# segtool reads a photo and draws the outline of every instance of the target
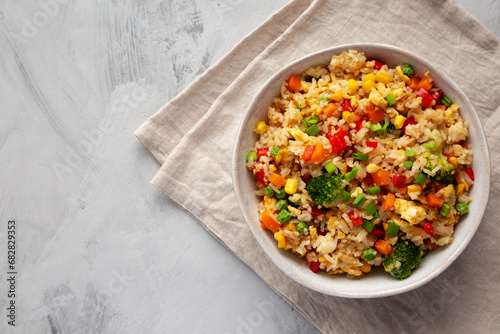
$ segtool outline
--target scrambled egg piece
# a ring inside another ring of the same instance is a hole
[[[336,244],[330,234],[325,235],[327,236],[318,236],[319,246],[317,247],[317,251],[321,254],[327,254],[331,253],[335,250],[336,246]]]
[[[419,223],[425,219],[426,215],[426,211],[424,208],[417,205],[411,201],[400,199],[399,198],[395,200],[394,205],[395,213],[399,214],[401,217],[410,223],[410,225],[414,225]]]
[[[294,207],[289,205],[288,207],[289,211],[290,212],[292,216],[297,217],[302,213],[301,210],[299,210]]]
[[[387,102],[380,92],[376,91],[377,90],[372,90],[369,95],[369,101],[378,106],[384,108],[387,106]]]
[[[286,129],[296,140],[305,142],[309,141],[309,136],[301,130],[293,128],[288,128]]]
[[[266,195],[264,197],[264,204],[267,211],[272,212],[276,210],[276,206],[277,200],[275,197],[270,197]]]
[[[452,196],[453,198],[455,190],[453,186],[451,184],[444,188],[443,188],[437,192],[437,195],[441,197],[445,202],[448,202]]]
[[[445,122],[448,127],[454,124],[455,122],[456,117],[458,114],[459,105],[453,104],[445,110]]]

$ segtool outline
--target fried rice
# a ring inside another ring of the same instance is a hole
[[[253,151],[248,154],[246,166],[256,177],[256,195],[263,198],[257,208],[263,227],[273,233],[279,247],[290,251],[303,258],[313,272],[324,271],[328,274],[346,274],[349,278],[361,276],[371,271],[373,266],[380,266],[392,256],[398,240],[412,243],[419,248],[420,255],[453,242],[453,234],[460,217],[468,212],[468,205],[472,200],[467,194],[474,181],[472,167],[472,152],[467,145],[469,122],[460,116],[459,107],[437,87],[433,85],[432,73],[426,72],[421,78],[414,74],[410,64],[404,64],[391,68],[377,60],[368,59],[364,53],[356,50],[349,50],[333,56],[329,65],[312,67],[300,74],[293,74],[281,84],[280,96],[274,99],[268,109],[267,120],[259,122],[254,131],[258,137]],[[335,186],[318,185],[322,178],[340,182]]]

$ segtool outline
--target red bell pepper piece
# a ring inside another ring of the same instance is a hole
[[[373,235],[379,238],[383,238],[385,235],[385,230],[384,232],[382,224],[376,224],[373,229],[371,233]]]
[[[376,70],[380,70],[384,64],[384,63],[381,62],[377,60],[373,59],[369,60],[372,61],[376,62],[374,64],[374,69]]]
[[[405,134],[405,130],[408,125],[416,125],[417,123],[414,118],[413,116],[409,117],[405,120],[405,121],[402,128],[402,129]]]
[[[266,178],[265,179],[264,165],[261,163],[257,164],[254,164],[254,175],[255,177],[262,185],[267,186],[268,186],[268,182]]]
[[[354,226],[360,225],[363,224],[363,220],[361,216],[355,216],[355,212],[353,211],[348,212],[349,219],[350,218],[353,225]]]
[[[332,152],[334,153],[338,153],[345,149],[347,147],[347,143],[343,134],[342,136],[342,132],[338,131],[333,137],[332,136],[329,140],[332,147]]]
[[[351,101],[348,99],[344,99],[342,105],[342,111],[346,111],[353,112],[353,109],[351,105]]]
[[[373,149],[377,148],[378,144],[378,142],[366,141],[366,144],[368,147],[375,148]]]
[[[427,108],[429,108],[431,104],[434,99],[432,95],[424,89],[422,87],[417,93],[417,97],[421,97],[422,99],[422,105]]]
[[[406,185],[406,176],[404,175],[399,175],[395,174],[397,175],[393,175],[392,180],[393,185],[398,188],[404,188]]]
[[[261,160],[259,159],[263,156],[271,156],[270,153],[269,147],[265,147],[263,148],[257,148],[258,159]]]
[[[429,93],[432,95],[433,99],[437,101],[438,102],[441,98],[443,94],[443,91],[441,89],[437,88],[433,88],[429,90]]]
[[[309,263],[310,270],[314,273],[316,273],[316,275],[319,271],[320,266],[320,262],[318,261],[313,261]]]
[[[363,181],[366,184],[373,184],[374,182],[372,175],[369,173],[367,173],[367,174]]]
[[[311,160],[313,154],[315,149],[315,145],[307,145],[306,147],[303,155],[302,158],[304,161],[308,161]]]
[[[312,207],[311,210],[311,214],[313,217],[317,217],[324,214],[323,210],[320,209],[316,207]]]
[[[361,129],[362,125],[363,119],[361,119],[355,122],[355,127],[356,131],[359,131]]]
[[[472,169],[473,168],[467,168],[465,171],[471,180],[474,181],[475,177],[474,178],[474,173]]]
[[[432,237],[434,235],[434,231],[433,226],[431,222],[427,222],[423,224],[423,227],[424,231]]]

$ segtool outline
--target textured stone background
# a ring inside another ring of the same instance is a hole
[[[132,134],[142,122],[231,49],[234,45],[288,1],[284,0],[234,1],[185,0],[115,1],[42,0],[36,1],[2,0],[0,4],[0,200],[0,278],[3,283],[7,266],[5,253],[7,221],[13,219],[17,222],[17,328],[6,326],[6,311],[0,312],[0,333],[316,333],[316,329],[278,296],[249,269],[214,239],[195,221],[148,183],[159,167]],[[500,1],[458,1],[500,38]],[[0,310],[6,310],[7,284],[0,283]]]

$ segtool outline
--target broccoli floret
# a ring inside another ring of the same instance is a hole
[[[422,156],[427,159],[427,163],[424,167],[424,172],[428,174],[437,167],[439,167],[439,169],[434,176],[430,177],[434,179],[443,183],[447,185],[454,182],[452,176],[455,172],[455,168],[447,161],[447,157],[443,155],[443,148],[445,143],[443,138],[441,134],[438,130],[434,130],[434,141],[439,144],[435,149],[431,150],[431,153],[427,153]],[[435,156],[435,159],[431,159],[431,156]]]
[[[393,248],[392,252],[388,256],[384,261],[383,264],[385,271],[389,273],[394,277],[401,280],[405,279],[411,275],[411,270],[415,269],[421,262],[422,256],[420,249],[412,242],[409,240],[403,240],[399,239]]]
[[[345,186],[342,180],[342,174],[334,174],[332,175],[324,174],[318,177],[313,178],[307,183],[306,190],[314,203],[325,206],[333,202],[333,201],[338,196]]]

